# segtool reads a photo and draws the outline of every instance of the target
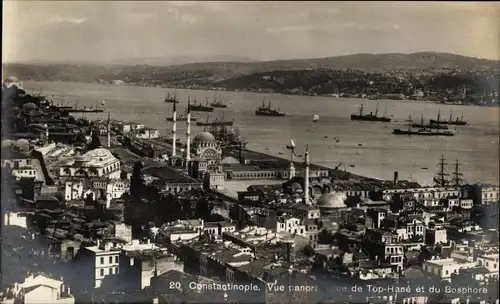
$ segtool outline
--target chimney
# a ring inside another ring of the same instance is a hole
[[[398,171],[394,171],[393,186],[396,187],[397,187],[398,183]]]

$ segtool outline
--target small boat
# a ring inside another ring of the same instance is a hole
[[[319,115],[315,114],[314,114],[313,118],[313,122],[317,122],[319,119]]]
[[[281,152],[278,153],[279,155],[283,155],[283,153]]]
[[[363,146],[361,145],[363,144],[358,144],[359,147]]]
[[[328,136],[324,136],[325,139],[329,137]]]
[[[421,167],[422,170],[428,170],[428,168],[426,167]]]
[[[354,165],[349,165],[349,166],[354,168],[356,166]]]

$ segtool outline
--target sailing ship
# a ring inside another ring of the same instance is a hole
[[[439,164],[439,170],[437,174],[433,179],[434,182],[436,186],[443,187],[447,186],[449,183],[448,179],[446,178],[450,175],[445,171],[445,165],[446,167],[447,163],[445,163],[444,155],[442,155]]]
[[[426,123],[425,124],[423,115],[421,115],[421,119],[419,123],[412,123],[412,127],[415,128],[420,128],[433,129],[431,128],[446,130],[448,129],[448,125],[434,124],[430,123]]]
[[[265,105],[264,101],[263,101],[261,106],[255,111],[255,115],[259,116],[263,116],[280,117],[286,116],[286,113],[282,112],[278,109],[275,109],[271,107],[271,102],[268,103],[268,105]]]
[[[177,121],[187,121],[187,107],[186,110],[184,114],[177,115],[176,120]],[[195,116],[191,115],[191,121],[194,122],[198,120],[199,119]],[[173,122],[173,117],[166,117],[166,120],[170,122]]]
[[[313,122],[317,122],[319,119],[319,115],[315,114],[313,116]]]
[[[209,106],[208,103],[208,99],[206,100],[205,105],[200,104],[202,103],[197,103],[196,98],[194,101],[194,104],[190,104],[189,106],[191,111],[196,112],[212,112],[214,111],[214,107]]]
[[[399,129],[394,129],[393,132],[394,135],[407,135],[428,136],[453,136],[455,135],[453,131],[451,130],[443,130],[428,128],[419,128],[415,130],[412,127],[412,123],[411,114],[409,117],[408,124],[408,128],[407,130]]]
[[[172,95],[168,92],[164,100],[165,103],[178,103],[180,102],[177,98],[175,93]]]
[[[205,122],[201,122],[201,121],[196,123],[197,126],[209,126],[216,125],[229,126],[233,126],[234,124],[234,120],[232,121],[225,121],[224,119],[224,115],[222,115],[222,119],[220,120],[216,119],[212,121],[209,121],[210,117],[211,116],[207,116],[207,118]]]
[[[218,108],[227,108],[227,105],[222,102],[222,100],[218,100],[218,102],[214,97],[214,101],[211,103],[210,104],[211,107]]]
[[[386,116],[386,112],[383,116],[378,116],[378,102],[377,104],[375,112],[375,113],[371,112],[368,114],[364,114],[364,110],[363,103],[360,107],[359,112],[358,114],[352,114],[351,116],[351,120],[362,121],[386,122],[391,122],[391,118]]]
[[[207,131],[211,133],[215,138],[219,142],[222,149],[234,150],[237,149],[241,151],[246,148],[247,142],[244,138],[239,135],[239,130],[232,127],[217,124],[208,126],[208,130]]]
[[[438,115],[436,120],[432,120],[431,118],[430,122],[431,124],[444,125],[455,125],[462,126],[467,125],[467,121],[464,120],[463,113],[462,114],[460,118],[456,117],[457,118],[453,119],[453,113],[451,112],[448,120],[441,120],[440,113],[440,111],[438,111]]]

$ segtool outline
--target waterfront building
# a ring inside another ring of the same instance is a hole
[[[153,128],[148,128],[146,127],[135,131],[135,137],[141,139],[155,139],[160,137],[159,129]]]
[[[121,171],[120,168],[120,161],[112,155],[109,150],[102,148],[97,148],[99,149],[92,150],[82,155],[78,154],[75,156],[68,159],[60,166],[59,173],[59,178],[82,177],[107,177],[113,179],[119,179]]]
[[[115,122],[113,126],[116,129],[120,132],[123,133],[128,133],[132,131],[137,131],[141,130],[145,128],[145,125],[140,123],[134,122]]]

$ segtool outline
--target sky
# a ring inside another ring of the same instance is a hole
[[[446,52],[488,59],[500,59],[500,2],[374,2],[280,2],[180,1],[164,2],[130,1],[126,2],[46,1],[8,1],[3,1],[3,50],[4,62],[42,60],[55,61],[88,61],[156,57],[229,55],[264,60],[329,57],[359,53],[410,53],[424,51]]]

